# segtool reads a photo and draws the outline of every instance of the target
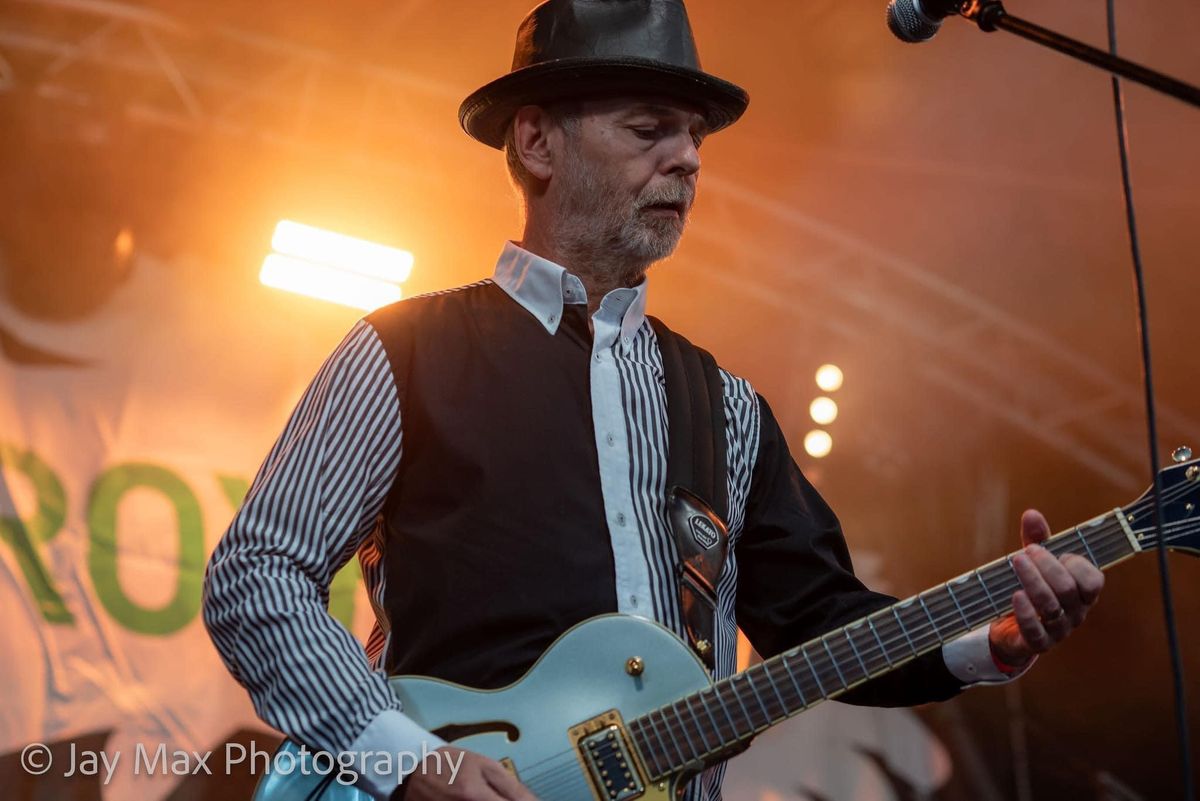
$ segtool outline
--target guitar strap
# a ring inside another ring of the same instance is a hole
[[[711,672],[715,663],[714,635],[717,606],[717,584],[728,550],[728,534],[725,522],[728,505],[725,414],[722,378],[712,355],[669,329],[658,318],[648,317],[658,339],[664,370],[668,420],[667,510],[670,525],[677,547],[681,612],[691,646]]]

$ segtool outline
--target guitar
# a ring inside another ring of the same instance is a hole
[[[542,801],[623,801],[640,798],[667,801],[696,773],[743,750],[758,733],[821,702],[895,668],[1011,611],[1011,597],[1020,585],[1009,555],[878,611],[715,683],[692,651],[675,634],[644,618],[610,614],[579,623],[554,642],[522,679],[500,690],[480,691],[434,679],[402,676],[388,679],[407,716],[456,745],[500,761]],[[1150,492],[1134,502],[1051,537],[1043,545],[1056,555],[1081,554],[1103,570],[1157,545]],[[1160,471],[1164,517],[1161,530],[1167,547],[1200,556],[1200,460],[1180,448],[1175,465]],[[259,782],[254,801],[371,801],[365,793],[336,780],[336,771],[293,770],[266,774]],[[305,752],[289,740],[282,744],[271,764],[289,752],[298,763]]]

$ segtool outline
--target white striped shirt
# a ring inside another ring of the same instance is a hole
[[[242,506],[213,555],[206,577],[204,619],[229,670],[249,691],[257,712],[265,721],[307,745],[332,752],[420,750],[420,743],[442,744],[404,715],[380,671],[390,626],[382,612],[386,581],[382,558],[384,542],[376,521],[402,459],[400,405],[387,355],[371,324],[361,320],[321,367],[262,466]],[[646,284],[609,292],[592,318],[591,397],[602,492],[613,553],[615,590],[619,612],[651,617],[683,637],[677,585],[675,544],[665,515],[667,416],[661,357],[653,330],[645,318]],[[738,577],[737,550],[759,446],[760,401],[748,382],[722,370],[727,433],[729,558],[718,587],[719,605],[715,641],[717,679],[735,671],[737,626],[734,609]],[[567,271],[510,243],[504,248],[492,281],[554,334],[566,304],[587,303],[583,282]],[[378,620],[365,649],[326,612],[330,578],[357,552]],[[944,649],[947,665],[962,680],[1000,679],[979,636],[970,635]],[[719,799],[723,765],[708,770],[689,790],[690,801]],[[384,799],[399,778],[366,774],[359,786]]]

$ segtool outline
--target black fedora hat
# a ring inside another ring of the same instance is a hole
[[[461,125],[470,136],[496,149],[502,148],[507,127],[516,111],[523,105],[536,105],[615,92],[630,92],[665,95],[688,101],[704,111],[712,132],[736,122],[750,102],[744,89],[702,71],[683,0],[548,0],[535,8],[519,26],[511,72],[479,88],[462,102],[459,114]]]

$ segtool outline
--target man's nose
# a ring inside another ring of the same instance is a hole
[[[685,133],[672,138],[672,148],[667,165],[669,174],[684,176],[691,176],[697,174],[700,168],[700,156],[696,145],[690,133]]]

